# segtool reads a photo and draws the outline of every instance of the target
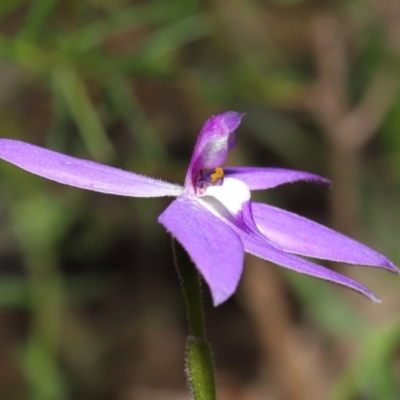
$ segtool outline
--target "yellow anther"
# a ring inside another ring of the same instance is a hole
[[[216,169],[215,167],[215,172],[210,175],[210,177],[212,181],[212,183],[215,183],[218,179],[222,179],[224,176],[224,172],[222,168],[218,167]]]

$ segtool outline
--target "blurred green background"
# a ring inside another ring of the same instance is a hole
[[[0,0],[0,135],[182,184],[199,128],[210,115],[229,110],[248,113],[238,131],[238,145],[229,158],[232,165],[276,166],[311,171],[334,179],[331,191],[300,182],[253,196],[331,226],[368,244],[400,264],[399,228],[400,172],[400,3],[396,0],[224,0],[206,1],[176,0]],[[2,162],[0,168],[0,396],[3,400],[177,400],[190,398],[184,379],[185,311],[171,255],[170,239],[156,220],[170,199],[132,199],[87,192],[43,180]],[[208,334],[215,352],[219,400],[376,400],[400,399],[400,279],[383,272],[368,268],[328,265],[368,285],[384,302],[378,306],[345,289],[291,273],[248,256],[239,292],[223,306],[212,308],[206,288]]]

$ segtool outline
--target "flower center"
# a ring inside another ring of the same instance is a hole
[[[205,192],[208,187],[213,186],[222,186],[224,177],[224,170],[220,167],[210,170],[201,170],[200,175],[197,180],[196,185],[196,192],[201,195]]]

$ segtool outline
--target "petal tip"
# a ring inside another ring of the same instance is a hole
[[[387,265],[387,269],[391,272],[397,275],[400,274],[400,270],[399,269],[395,264],[388,260]]]
[[[214,307],[216,307],[220,305],[229,299],[229,296],[230,298],[232,294],[228,294],[220,291],[211,291],[211,294]]]
[[[316,175],[314,176],[313,176],[308,179],[306,179],[306,181],[318,184],[330,188],[328,189],[332,189],[333,185],[332,181],[330,179]]]
[[[385,257],[381,255],[382,261],[376,264],[376,266],[383,268],[394,274],[398,275],[400,272],[399,268],[391,261]]]
[[[334,187],[333,186],[333,184],[331,180],[327,178],[325,178],[323,177],[321,181],[321,184],[326,186],[330,188]]]
[[[232,111],[229,111],[219,115],[230,132],[234,131],[238,127],[240,123],[242,118],[247,114],[245,113],[240,113]]]
[[[358,287],[360,288],[356,288],[356,291],[361,294],[365,296],[371,300],[374,304],[379,304],[383,301],[375,295],[372,291],[361,286]],[[352,287],[351,289],[353,289]]]
[[[226,288],[228,287],[223,287],[223,285],[219,285],[219,287],[212,285],[208,282],[206,282],[211,294],[213,306],[216,307],[227,301],[236,291],[237,289],[237,285],[233,288],[234,287]]]

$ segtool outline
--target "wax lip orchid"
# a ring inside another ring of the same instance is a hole
[[[297,255],[351,264],[380,267],[398,274],[398,269],[387,258],[355,240],[295,214],[264,204],[251,201],[251,190],[270,189],[283,184],[302,180],[328,184],[328,180],[310,173],[285,169],[245,167],[222,168],[229,152],[236,144],[235,131],[244,115],[236,112],[227,112],[211,117],[203,126],[198,137],[183,186],[166,182],[93,162],[72,157],[19,141],[0,138],[0,158],[36,175],[68,185],[99,192],[136,197],[151,197],[172,196],[176,198],[159,217],[158,221],[178,240],[188,253],[210,289],[215,306],[222,303],[235,292],[242,273],[245,252],[300,273],[339,284],[354,290],[375,301],[379,301],[372,292],[355,281]]]

